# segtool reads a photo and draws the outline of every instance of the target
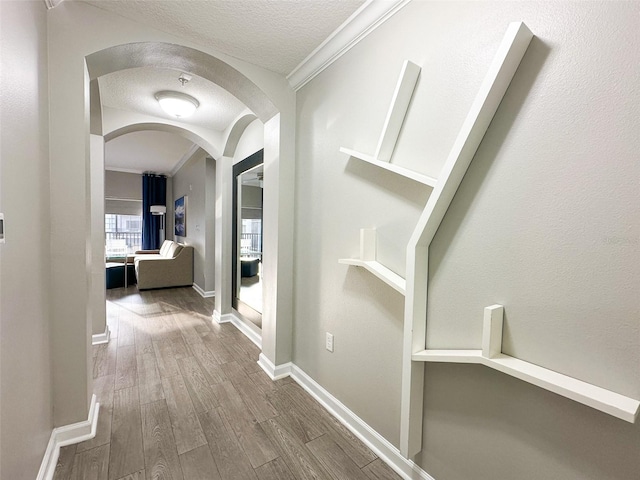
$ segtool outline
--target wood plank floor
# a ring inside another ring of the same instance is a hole
[[[54,479],[93,480],[289,480],[293,479],[336,480],[388,480],[400,478],[290,378],[272,382],[257,364],[259,349],[232,325],[212,323],[213,299],[203,299],[190,287],[139,292],[135,287],[107,290],[107,315],[112,337],[108,345],[95,346],[93,354],[94,390],[101,405],[96,437],[89,441],[62,448]]]

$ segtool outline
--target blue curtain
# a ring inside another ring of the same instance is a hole
[[[166,205],[166,177],[162,175],[148,174],[143,174],[142,179],[143,216],[142,239],[142,249],[147,250],[151,250],[160,248],[160,237],[159,233],[161,224],[161,216],[153,215],[149,212],[152,205]]]

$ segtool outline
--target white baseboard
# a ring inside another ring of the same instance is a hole
[[[275,366],[262,352],[259,356],[258,364],[272,380],[278,380],[290,376],[292,369],[293,364],[290,362],[281,365]]]
[[[238,317],[235,313],[231,313],[222,315],[216,310],[213,311],[213,320],[220,324],[225,323],[231,323],[254,343],[258,348],[262,349],[262,340],[261,333],[258,327],[247,321],[245,321]]]
[[[219,311],[215,310],[214,309],[213,315],[213,319],[219,324],[231,322],[231,320],[232,314],[227,314],[221,315]]]
[[[200,286],[195,283],[193,283],[192,288],[197,292],[204,298],[208,298],[215,297],[215,291],[207,291],[203,290]]]
[[[53,429],[36,480],[52,480],[54,475],[60,452],[61,447],[82,442],[91,439],[95,437],[100,406],[94,393],[92,398],[87,420]]]
[[[110,337],[110,331],[108,325],[105,327],[105,331],[104,333],[92,335],[92,345],[106,344],[109,343]]]
[[[435,480],[414,462],[403,457],[399,450],[315,381],[301,369],[291,362],[275,366],[262,352],[259,356],[258,364],[273,381],[290,376],[315,399],[366,445],[382,460],[405,480]],[[213,318],[219,323],[225,323],[230,322],[261,348],[261,342],[257,343],[253,338],[254,334],[245,323],[234,314],[221,315],[215,310]]]
[[[291,377],[304,389],[375,453],[381,459],[405,480],[435,480],[414,462],[403,457],[398,449],[378,433],[303,371],[294,364],[290,364]],[[258,362],[263,369],[264,366]]]
[[[252,323],[245,321],[237,316],[235,313],[230,313],[230,319],[231,323],[256,345],[260,349],[262,349],[262,337],[260,329]]]

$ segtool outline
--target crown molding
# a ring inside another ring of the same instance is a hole
[[[349,50],[410,2],[412,0],[368,0],[357,10],[320,45],[286,76],[291,87],[297,91],[334,62]]]
[[[174,167],[168,175],[172,177],[175,176],[178,171],[194,156],[199,149],[199,145],[194,143],[185,153],[180,160]]]

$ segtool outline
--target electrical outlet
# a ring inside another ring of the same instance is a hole
[[[332,333],[326,332],[326,348],[329,352],[333,352],[334,350],[334,337]]]

